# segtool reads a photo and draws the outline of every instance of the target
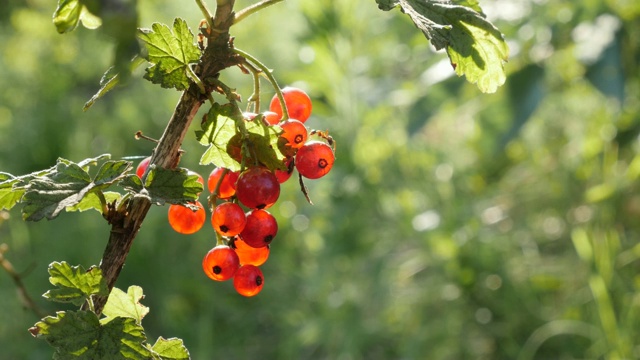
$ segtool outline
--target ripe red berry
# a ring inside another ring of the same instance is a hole
[[[238,178],[238,172],[228,171],[224,177],[218,189],[218,198],[223,199],[227,199],[231,197],[235,194],[236,190],[236,182]],[[225,169],[220,167],[218,167],[212,171],[208,179],[208,183],[207,184],[210,192],[213,193]]]
[[[139,163],[136,169],[136,175],[142,179],[143,176],[146,170],[149,165],[151,158],[152,157],[146,157]]]
[[[270,244],[277,234],[278,230],[277,220],[268,211],[256,209],[248,213],[246,225],[240,234],[240,238],[248,245],[255,248],[265,247]]]
[[[233,281],[234,287],[238,293],[244,296],[249,297],[256,295],[261,291],[264,285],[264,280],[262,272],[257,266],[251,265],[243,265],[237,270]]]
[[[206,275],[213,280],[220,281],[228,280],[234,276],[239,268],[239,258],[235,251],[228,246],[224,245],[218,245],[210,250],[205,256],[202,263],[203,269]]]
[[[239,234],[244,229],[246,222],[246,216],[243,209],[238,204],[229,202],[226,202],[219,205],[214,209],[211,219],[213,228],[220,234],[224,236],[234,236]]]
[[[290,157],[285,160],[285,165],[287,169],[288,170],[283,170],[275,169],[274,173],[279,183],[281,184],[287,181],[291,176],[294,168],[292,163],[294,158]]]
[[[185,206],[173,204],[169,207],[168,216],[168,221],[171,227],[177,232],[183,234],[192,234],[201,229],[206,220],[206,213],[203,206],[200,202],[196,201],[194,204],[199,208],[196,212]]]
[[[312,106],[311,100],[304,90],[292,87],[286,87],[282,89],[283,96],[288,110],[290,118],[296,119],[303,123],[310,117]],[[281,119],[283,114],[281,105],[277,96],[275,94],[270,103],[270,111],[277,113]]]
[[[272,111],[265,111],[263,114],[264,117],[266,122],[271,125],[277,125],[280,120],[282,116],[282,114],[279,115],[279,114]]]
[[[247,244],[240,237],[235,237],[231,243],[231,247],[235,250],[238,256],[241,265],[250,265],[259,266],[265,263],[268,258],[270,252],[270,248],[269,246],[257,248],[252,247]]]
[[[280,192],[280,185],[274,173],[264,167],[254,167],[246,170],[239,175],[236,186],[236,195],[239,201],[248,208],[255,209],[263,209],[272,206],[278,199]]]
[[[335,156],[331,147],[325,143],[320,141],[309,141],[297,151],[295,164],[296,168],[302,176],[311,179],[317,179],[327,174],[331,169],[335,160]]]
[[[303,123],[294,119],[290,119],[279,124],[279,126],[283,129],[283,133],[279,136],[287,140],[287,145],[293,148],[298,148],[302,147],[305,143],[308,137],[308,133],[307,129]]]

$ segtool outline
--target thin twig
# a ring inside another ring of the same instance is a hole
[[[43,318],[46,314],[34,301],[28,293],[20,275],[16,272],[12,264],[3,256],[8,250],[8,244],[0,244],[0,265],[10,276],[14,282],[17,288],[17,291],[21,300],[23,303],[24,307],[32,311],[38,318]]]
[[[237,12],[234,18],[233,24],[237,24],[239,22],[243,20],[247,17],[265,8],[283,1],[285,0],[264,0],[260,2],[249,6]]]

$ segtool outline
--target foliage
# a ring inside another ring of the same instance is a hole
[[[282,84],[302,80],[317,104],[311,122],[318,129],[331,128],[339,148],[333,175],[323,182],[307,184],[316,205],[310,208],[290,190],[273,214],[290,222],[280,229],[281,247],[267,265],[273,279],[257,299],[238,299],[231,288],[210,288],[198,277],[200,253],[209,248],[207,235],[186,240],[171,234],[164,211],[151,209],[118,281],[143,285],[152,314],[145,318],[145,334],[169,331],[184,340],[194,358],[423,358],[427,354],[433,358],[637,358],[638,170],[638,46],[638,4],[622,1],[562,2],[480,2],[486,15],[504,34],[512,50],[505,86],[489,97],[454,76],[449,59],[424,45],[424,38],[405,18],[378,11],[370,0],[343,2],[324,0],[311,2],[283,2],[283,12],[274,7],[233,30],[237,42],[271,65]],[[29,2],[33,9],[11,1],[0,4],[0,39],[5,50],[0,58],[0,82],[13,85],[0,90],[0,169],[19,175],[54,165],[58,156],[75,160],[107,152],[114,158],[149,154],[150,144],[129,141],[129,135],[140,129],[159,135],[177,95],[134,82],[96,103],[87,114],[79,109],[97,87],[96,80],[113,59],[113,41],[84,30],[61,38],[52,35],[50,5],[42,1]],[[52,221],[26,225],[11,213],[0,211],[0,238],[12,247],[9,253],[21,269],[62,259],[87,265],[100,257],[106,234],[101,216],[69,214]],[[22,310],[9,277],[0,275],[1,334],[4,355],[14,358],[47,358],[52,352],[45,342],[34,342],[22,328],[35,322],[33,315]],[[142,25],[160,21],[170,24],[177,15],[195,25],[202,16],[175,2],[139,3]],[[211,168],[198,166],[201,144],[185,141],[184,167],[205,171]],[[38,268],[23,280],[33,293],[47,287]],[[220,78],[237,85],[239,93],[250,93],[250,83],[231,71]],[[17,194],[0,188],[0,198]],[[46,307],[51,315],[60,308]]]

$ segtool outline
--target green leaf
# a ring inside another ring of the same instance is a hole
[[[151,29],[141,29],[139,33],[139,37],[145,44],[148,51],[148,59],[153,65],[146,69],[145,78],[166,88],[174,88],[178,90],[185,90],[189,85],[189,78],[187,74],[189,64],[197,62],[200,56],[200,50],[194,43],[194,37],[186,22],[179,18],[175,18],[173,26],[173,33],[166,24],[154,23]]]
[[[0,210],[9,210],[19,202],[25,192],[24,189],[15,189],[14,186],[20,182],[20,179],[6,173],[0,173]]]
[[[87,111],[96,101],[104,96],[108,92],[113,89],[119,84],[120,84],[121,76],[116,70],[115,66],[112,66],[104,73],[100,81],[100,88],[97,93],[92,96],[83,106],[83,111]],[[137,55],[131,60],[131,62],[128,70],[130,74],[131,73],[142,64],[145,62],[145,59]]]
[[[144,329],[131,318],[117,318],[101,326],[95,313],[88,311],[68,311],[66,312],[57,312],[55,316],[46,317],[29,329],[33,336],[44,339],[55,349],[53,359],[111,359],[115,360],[126,359],[152,359],[151,353],[143,344],[146,340]]]
[[[110,294],[107,302],[103,310],[103,313],[106,317],[100,320],[103,324],[112,320],[117,317],[134,318],[139,325],[143,317],[149,312],[149,308],[143,305],[141,305],[139,301],[144,298],[144,296],[142,288],[138,286],[129,286],[127,293],[117,288],[113,288]]]
[[[82,212],[88,210],[95,210],[103,214],[103,208],[102,203],[100,198],[97,194],[97,192],[91,192],[84,196],[80,202],[73,206],[67,207],[65,210],[68,212],[77,211]],[[110,203],[119,202],[122,198],[122,194],[115,192],[103,192],[102,194],[106,202],[106,203]]]
[[[182,339],[174,338],[166,339],[159,337],[156,342],[152,347],[152,351],[156,354],[163,360],[175,360],[190,359],[189,353],[184,344]]]
[[[189,169],[180,168],[172,170],[162,168],[152,165],[149,169],[144,186],[139,178],[135,175],[127,176],[124,180],[120,182],[120,186],[135,194],[141,194],[149,197],[151,202],[161,205],[165,203],[178,204],[186,204],[195,200],[203,190],[203,186],[199,181],[198,175],[189,174]]]
[[[285,169],[284,161],[285,157],[281,150],[282,140],[279,136],[283,130],[276,126],[267,126],[260,122],[258,116],[252,121],[244,121],[247,132],[244,140],[240,131],[236,129],[236,121],[232,117],[232,112],[230,104],[222,105],[214,104],[208,113],[206,118],[202,125],[202,130],[196,132],[196,137],[201,144],[210,146],[203,154],[200,161],[201,165],[213,164],[219,167],[227,168],[232,171],[239,171],[241,166],[237,159],[244,157],[246,164],[259,163],[271,169]]]
[[[399,4],[403,12],[410,16],[414,23],[424,34],[438,50],[445,48],[457,75],[465,75],[468,81],[475,84],[482,92],[489,93],[495,92],[506,80],[504,66],[508,58],[509,50],[500,31],[479,12],[474,10],[480,9],[476,1],[455,1],[472,7],[455,5],[448,1],[422,0],[406,0],[390,1],[378,0],[379,7],[383,10],[389,10]]]
[[[97,158],[87,159],[77,164],[65,159],[59,159],[57,165],[43,176],[34,177],[29,182],[22,200],[25,204],[23,211],[23,216],[26,220],[37,221],[43,218],[53,219],[64,209],[74,210],[76,205],[80,203],[87,194],[99,191],[115,183],[123,178],[131,167],[131,163],[126,161],[108,161],[104,163],[93,180],[85,169],[103,159],[105,155]]]
[[[64,33],[72,31],[75,29],[80,21],[86,28],[95,29],[101,25],[101,19],[98,17],[90,13],[86,6],[79,0],[59,0],[58,5],[53,16],[53,21],[56,28],[59,33]]]
[[[102,276],[102,271],[96,267],[92,267],[88,272],[81,266],[71,266],[65,262],[53,262],[48,269],[50,275],[49,282],[59,288],[47,291],[43,296],[53,301],[62,302],[70,302],[76,305],[82,305],[89,296],[95,294],[103,296],[108,294],[107,286]]]

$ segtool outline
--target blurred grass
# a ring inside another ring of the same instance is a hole
[[[337,143],[337,161],[330,176],[308,184],[315,206],[307,205],[296,184],[284,185],[280,203],[273,208],[281,228],[265,267],[266,286],[257,298],[246,299],[236,295],[230,283],[212,284],[201,272],[200,260],[215,241],[211,227],[187,238],[170,232],[165,208],[154,208],[147,217],[117,285],[123,289],[133,284],[143,286],[151,312],[143,321],[150,340],[158,336],[183,338],[194,359],[224,358],[449,359],[627,359],[640,357],[639,288],[640,177],[638,45],[637,40],[639,6],[626,1],[546,2],[485,1],[480,4],[505,34],[512,51],[507,84],[495,94],[485,95],[454,75],[443,54],[433,52],[412,24],[396,13],[379,12],[373,1],[287,1],[249,18],[232,30],[237,46],[255,55],[273,70],[281,85],[294,84],[308,90],[315,104],[309,127],[330,130]],[[0,170],[20,174],[50,166],[58,156],[78,160],[109,151],[115,157],[149,154],[154,144],[132,140],[137,129],[158,138],[180,95],[134,78],[127,87],[112,92],[83,114],[82,105],[97,89],[99,79],[111,60],[112,42],[97,33],[83,29],[69,35],[57,35],[51,23],[52,4],[41,0],[9,1],[0,6]],[[109,231],[97,213],[63,215],[54,222],[24,223],[14,210],[0,216],[0,241],[10,246],[8,257],[18,269],[37,268],[25,276],[26,287],[36,298],[48,288],[46,266],[57,259],[87,266],[98,263]],[[32,339],[26,329],[38,320],[21,306],[10,278],[0,273],[0,358],[47,359],[52,352],[46,343]],[[200,17],[196,7],[174,1],[139,1],[142,27],[183,16],[195,29]],[[246,97],[252,91],[250,78],[231,68],[220,77]],[[207,175],[211,169],[197,165],[202,148],[188,137],[183,165]],[[38,300],[51,314],[61,307]],[[264,83],[264,98],[273,95]],[[252,1],[238,1],[238,9]]]

